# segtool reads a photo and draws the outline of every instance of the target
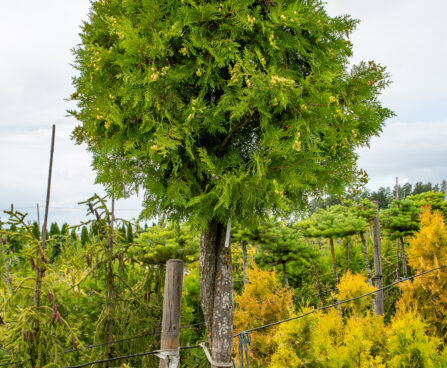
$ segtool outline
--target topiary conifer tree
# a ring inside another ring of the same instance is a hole
[[[420,208],[426,206],[430,206],[432,211],[439,211],[445,218],[447,215],[447,205],[446,196],[444,192],[439,192],[429,191],[431,192],[426,192],[414,195],[408,196],[407,199],[411,200]]]
[[[349,208],[355,215],[364,219],[370,227],[377,213],[376,206],[369,199],[365,198],[361,198],[358,202],[350,201],[346,201],[345,204],[349,206]],[[369,285],[372,285],[372,281],[371,270],[368,255],[367,239],[365,236],[367,228],[360,230],[359,234],[361,239],[362,245],[362,249],[367,277]]]
[[[254,259],[261,264],[267,264],[277,266],[281,266],[284,279],[284,286],[288,288],[290,286],[287,268],[288,264],[293,261],[303,257],[303,248],[307,247],[303,240],[302,235],[297,231],[289,227],[282,222],[270,221],[264,228],[259,243],[259,250]]]
[[[340,238],[356,234],[366,229],[367,225],[366,221],[362,218],[357,216],[347,208],[340,205],[336,205],[325,210],[318,208],[311,217],[300,222],[298,225],[306,236],[310,237],[321,238],[321,237],[329,239],[332,261],[332,265],[335,285],[337,285],[339,280],[336,262],[334,243],[334,238]]]
[[[233,303],[231,253],[225,238],[229,217],[244,223],[255,222],[267,213],[280,214],[300,208],[311,195],[338,190],[362,177],[365,173],[357,168],[355,148],[368,143],[370,138],[379,133],[384,122],[393,113],[381,106],[377,96],[388,83],[388,76],[383,67],[371,62],[349,67],[352,46],[347,37],[358,23],[348,16],[330,17],[319,0],[296,1],[232,0],[173,0],[144,1],[94,0],[89,16],[82,26],[81,43],[75,50],[77,75],[74,79],[75,91],[71,98],[77,101],[78,109],[71,112],[81,123],[72,134],[77,143],[86,142],[93,156],[93,166],[97,173],[97,182],[102,183],[119,199],[138,189],[145,191],[144,216],[164,214],[172,219],[187,219],[203,230],[200,247],[201,299],[214,361],[231,362]]]
[[[388,232],[392,240],[398,239],[400,241],[401,249],[400,248],[403,276],[405,279],[407,276],[407,262],[406,260],[404,240],[406,236],[413,235],[419,228],[419,214],[420,210],[412,200],[408,199],[398,200],[393,201],[388,209],[384,210],[381,219],[383,226]],[[400,269],[399,258],[399,249],[396,249],[396,276],[399,280]]]

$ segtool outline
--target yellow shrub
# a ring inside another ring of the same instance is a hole
[[[366,280],[364,276],[360,274],[352,274],[349,269],[346,273],[341,276],[339,285],[338,286],[338,293],[337,298],[340,300],[350,299],[367,293],[375,290],[374,287],[369,285]],[[367,307],[371,305],[372,295],[371,296],[358,299],[354,301],[347,303],[341,305],[341,308],[346,311],[352,311],[355,313],[359,313],[367,309]]]
[[[429,324],[432,330],[436,332],[440,337],[447,338],[447,269],[441,269],[416,278],[411,282],[407,282],[401,285],[402,292],[402,296],[398,304],[399,308],[403,308],[410,307],[416,309]],[[420,219],[421,225],[420,229],[410,241],[410,245],[407,251],[408,259],[408,263],[415,273],[419,273],[443,265],[447,265],[447,229],[442,215],[439,212],[431,213],[427,207],[421,214]]]
[[[273,340],[276,348],[271,360],[269,368],[298,367],[307,366],[315,361],[314,338],[321,313],[315,313],[305,317],[281,324],[276,331]],[[302,314],[312,310],[308,307],[304,307],[299,313]]]
[[[260,269],[253,263],[248,270],[248,281],[241,295],[236,295],[235,298],[236,305],[234,313],[234,323],[235,333],[255,327],[261,326],[287,318],[291,316],[291,312],[290,307],[292,303],[293,294],[290,290],[283,287],[281,282],[277,277],[275,271],[265,271]],[[251,333],[251,345],[249,349],[250,361],[250,366],[257,367],[267,367],[274,352],[274,346],[272,338],[278,327],[272,327]],[[234,349],[237,353],[237,339],[234,340]]]
[[[393,319],[388,330],[388,342],[389,354],[388,365],[390,368],[413,367],[429,368],[434,367],[441,367],[440,362],[441,358],[438,350],[441,340],[435,337],[432,337],[426,334],[427,325],[415,311],[405,310],[402,309]]]

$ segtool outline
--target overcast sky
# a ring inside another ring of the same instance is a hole
[[[36,218],[35,204],[40,203],[42,219],[45,199],[51,128],[52,123],[57,124],[57,131],[51,200],[50,221],[80,221],[86,211],[76,204],[102,189],[93,184],[95,176],[90,167],[90,158],[83,147],[75,146],[69,137],[76,121],[66,116],[66,110],[73,107],[64,100],[72,93],[71,78],[74,72],[70,64],[73,60],[70,49],[78,43],[79,26],[86,17],[90,5],[88,0],[16,0],[12,1],[0,1],[0,42],[2,46],[0,67],[0,209],[7,209],[12,202],[17,207],[29,212],[31,221]],[[393,83],[382,96],[383,104],[393,110],[398,116],[388,121],[381,137],[372,139],[370,148],[360,150],[359,165],[367,171],[370,177],[369,188],[376,189],[380,186],[392,186],[396,176],[403,182],[430,181],[437,184],[447,177],[447,103],[447,69],[445,65],[447,55],[445,17],[447,6],[446,0],[431,0],[424,3],[414,0],[328,0],[327,9],[331,15],[350,14],[361,22],[351,38],[354,45],[354,62],[373,60],[387,67]],[[140,206],[137,198],[118,202],[117,216],[127,218],[137,217]]]

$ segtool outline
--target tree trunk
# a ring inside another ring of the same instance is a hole
[[[115,311],[116,295],[114,281],[113,258],[113,247],[114,243],[112,234],[109,234],[107,240],[107,245],[108,245],[106,253],[107,255],[107,262],[106,289],[106,300],[108,312],[107,313],[106,338],[108,343],[107,348],[107,358],[113,358],[113,343],[112,345],[114,330]],[[107,362],[106,367],[109,366]]]
[[[243,282],[244,288],[248,281],[247,272],[247,244],[243,241],[241,244],[243,256]]]
[[[334,246],[334,242],[333,238],[330,238],[330,244],[332,260],[332,264],[334,279],[335,286],[337,286],[339,282],[337,269],[336,262],[335,251]]]
[[[381,289],[383,285],[382,268],[381,246],[380,231],[379,212],[376,213],[373,224],[373,243],[374,263],[375,279],[375,283],[376,289]],[[384,312],[384,301],[383,290],[381,290],[376,292],[376,314],[383,316]],[[376,201],[376,207],[378,212],[378,204]]]
[[[319,307],[322,307],[323,305],[322,294],[322,289],[321,284],[319,278],[319,274],[317,265],[314,263],[315,276],[318,293],[319,305]]]
[[[401,250],[402,268],[402,274],[404,278],[407,278],[407,265],[406,256],[405,252],[404,241],[403,237],[400,238],[401,244]]]
[[[348,235],[347,240],[347,268],[350,269],[350,238]]]
[[[207,328],[208,339],[211,347],[211,351],[212,359],[217,362],[227,363],[231,363],[232,359],[233,331],[233,282],[231,252],[230,247],[225,247],[225,242],[226,226],[213,219],[202,233],[200,245],[199,261],[201,302]],[[219,368],[213,365],[212,368]]]
[[[396,280],[399,281],[400,279],[400,269],[399,254],[400,250],[399,243],[399,239],[396,239]]]
[[[360,234],[362,245],[362,249],[364,257],[365,267],[367,275],[368,283],[371,287],[372,285],[372,281],[371,272],[368,255],[367,249],[368,249],[367,243],[367,239],[365,236],[364,232],[362,231]]]
[[[2,236],[1,243],[1,249],[3,265],[4,265],[5,281],[8,287],[9,293],[11,290],[11,279],[9,271],[9,267],[7,259],[6,259],[4,246],[7,244],[6,237],[4,236]]]
[[[287,269],[287,263],[285,262],[282,263],[284,278],[284,284],[286,288],[289,288],[289,283]]]

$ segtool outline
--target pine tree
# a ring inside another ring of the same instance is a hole
[[[134,237],[132,225],[133,224],[129,223],[127,225],[126,239],[128,243],[132,243],[134,241]]]
[[[89,234],[88,230],[86,226],[83,226],[81,232],[81,236],[80,240],[82,245],[84,245],[89,242]]]
[[[354,211],[355,215],[364,219],[368,225],[371,225],[377,213],[376,206],[369,200],[365,198],[360,199],[358,203],[351,201],[347,201],[346,204]],[[369,285],[372,285],[372,281],[371,270],[368,255],[367,239],[365,235],[367,234],[366,229],[360,231],[359,234],[361,238],[362,244],[362,250],[364,258],[366,272]]]
[[[388,232],[392,240],[398,239],[400,242],[401,263],[402,262],[403,277],[407,277],[407,264],[405,252],[405,237],[414,234],[419,228],[419,213],[420,211],[413,201],[409,199],[397,200],[393,201],[388,209],[384,210],[381,219],[383,226]],[[399,278],[399,272],[400,268],[399,261],[397,260],[396,269],[397,278]],[[398,260],[399,249],[397,249],[397,258]]]
[[[311,217],[298,223],[298,225],[303,231],[306,236],[310,237],[321,238],[321,237],[329,239],[331,251],[334,280],[336,286],[339,280],[336,262],[334,244],[334,238],[341,238],[359,233],[366,230],[367,224],[363,218],[358,216],[344,206],[337,205],[328,208],[327,210],[317,209]]]
[[[34,220],[32,227],[33,235],[34,235],[36,239],[40,239],[41,236],[39,226],[37,222],[35,221]]]
[[[330,191],[341,191],[346,184],[364,180],[364,173],[356,167],[356,148],[367,143],[372,136],[378,134],[386,118],[393,114],[378,102],[378,94],[388,83],[388,77],[383,67],[372,62],[349,67],[348,59],[352,53],[348,36],[358,23],[347,16],[330,18],[319,0],[297,1],[224,0],[220,1],[191,0],[129,1],[93,1],[89,19],[83,24],[80,47],[75,48],[77,76],[73,79],[76,90],[72,97],[78,104],[78,110],[71,112],[81,123],[72,134],[78,143],[86,142],[92,154],[98,183],[103,183],[118,198],[140,188],[145,190],[144,216],[164,214],[172,219],[187,219],[204,229],[200,249],[201,299],[211,345],[213,360],[231,362],[233,302],[231,252],[225,241],[227,224],[230,217],[244,223],[255,222],[269,212],[281,214],[302,207],[310,195]]]
[[[52,237],[56,235],[60,235],[61,233],[59,227],[56,222],[55,222],[51,224],[50,229],[49,236]]]
[[[283,274],[285,287],[290,287],[287,267],[291,262],[304,257],[303,249],[308,248],[308,244],[304,242],[302,235],[297,231],[283,223],[271,221],[263,226],[263,233],[260,238],[259,243],[259,250],[254,259],[261,265],[268,265],[281,266]]]
[[[433,211],[440,211],[445,218],[447,215],[447,201],[445,201],[445,193],[439,192],[430,191],[419,194],[409,196],[407,199],[412,200],[420,209],[428,205],[429,205]]]

